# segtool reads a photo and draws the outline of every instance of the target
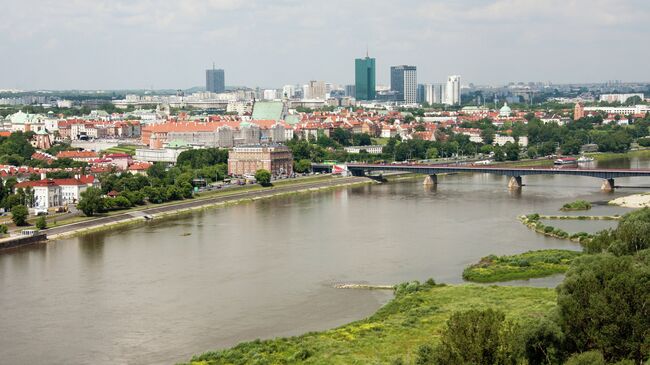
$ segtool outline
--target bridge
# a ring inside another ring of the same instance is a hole
[[[613,191],[615,187],[615,178],[630,177],[650,177],[650,169],[604,169],[580,168],[575,166],[531,167],[517,167],[499,166],[448,164],[362,164],[351,163],[347,165],[349,171],[356,176],[363,176],[371,172],[404,172],[424,174],[428,175],[424,183],[430,185],[437,185],[437,174],[454,173],[486,173],[511,177],[507,186],[511,189],[519,189],[523,186],[522,181],[522,176],[533,175],[561,175],[584,176],[604,179],[600,189],[607,191]]]

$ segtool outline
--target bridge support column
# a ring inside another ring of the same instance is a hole
[[[615,187],[615,181],[612,177],[611,179],[607,179],[603,180],[603,182],[601,186],[601,190],[605,192],[610,192],[614,191]]]
[[[517,190],[521,189],[523,185],[521,176],[513,176],[509,179],[508,188],[511,190]]]
[[[423,185],[428,186],[437,186],[437,175],[433,174],[426,177],[423,183]]]

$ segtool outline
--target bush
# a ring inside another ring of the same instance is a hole
[[[35,224],[36,228],[41,229],[46,229],[47,227],[47,222],[45,217],[44,216],[40,216],[37,220]]]
[[[26,225],[28,216],[29,214],[27,207],[24,205],[17,205],[11,208],[12,220],[16,226],[22,226]]]
[[[435,349],[433,364],[442,365],[473,364],[515,364],[517,360],[516,338],[515,334],[516,328],[514,324],[506,319],[504,312],[488,309],[486,310],[471,310],[464,312],[457,312],[451,315],[441,336],[440,343]]]
[[[544,232],[547,233],[552,233],[555,229],[555,228],[551,226],[548,226],[544,227]]]
[[[8,227],[6,225],[2,224],[0,226],[0,235],[3,235],[8,233]]]
[[[124,196],[120,195],[111,200],[114,204],[115,208],[120,209],[127,209],[131,207],[132,205],[128,198]]]
[[[559,210],[566,211],[571,211],[588,210],[592,208],[592,204],[587,201],[583,200],[577,200],[573,202],[562,205],[564,206]]]
[[[603,356],[600,352],[596,351],[589,351],[583,353],[572,355],[564,365],[606,365],[605,360]]]

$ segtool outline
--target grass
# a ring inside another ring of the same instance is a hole
[[[109,153],[125,153],[131,155],[135,155],[135,151],[138,147],[137,146],[127,145],[117,145],[119,146],[112,147],[105,150],[104,151],[104,152]]]
[[[576,200],[576,201],[569,203],[564,204],[562,208],[559,210],[564,211],[575,211],[588,210],[592,208],[592,206],[590,202],[583,200]]]
[[[548,314],[555,307],[556,295],[554,290],[543,288],[485,286],[470,285],[432,286],[424,284],[414,286],[415,290],[398,292],[395,298],[369,318],[351,323],[338,328],[294,337],[242,343],[230,349],[206,353],[192,358],[191,365],[233,364],[388,364],[400,358],[406,363],[413,363],[416,350],[423,343],[436,344],[447,320],[454,311],[493,308],[503,310],[509,318],[521,322]]]
[[[483,258],[476,264],[470,266],[463,271],[463,277],[465,280],[482,283],[490,283],[543,277],[566,272],[573,259],[582,254],[580,252],[565,250],[551,249],[549,250],[530,251],[522,254],[499,257],[492,255]]]
[[[622,158],[637,157],[650,157],[650,149],[646,148],[622,153],[604,152],[600,153],[587,153],[586,155],[592,157],[598,161],[602,161],[613,160]]]

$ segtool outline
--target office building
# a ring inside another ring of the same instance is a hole
[[[453,75],[448,77],[445,93],[445,99],[444,103],[448,105],[460,105],[461,100],[460,95],[460,75]]]
[[[400,66],[391,66],[391,91],[397,92],[398,100],[404,101],[406,103],[417,103],[417,83],[416,66],[400,65]]]
[[[425,101],[425,85],[423,84],[418,84],[417,89],[417,103],[421,104],[422,103]]]
[[[216,93],[223,93],[225,90],[225,75],[223,69],[215,69],[213,65],[213,69],[206,70],[206,91]]]
[[[367,54],[366,57],[361,59],[355,59],[355,98],[358,100],[374,100],[376,92],[376,77],[375,58],[369,58]]]
[[[356,89],[355,85],[346,85],[345,88],[345,96],[348,97],[356,97]]]

